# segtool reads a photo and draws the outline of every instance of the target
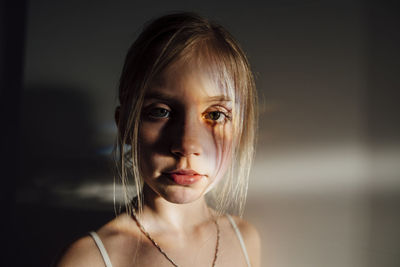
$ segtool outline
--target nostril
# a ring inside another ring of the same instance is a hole
[[[204,140],[204,136],[201,136],[205,133],[202,129],[203,125],[202,125],[198,115],[197,110],[191,110],[184,111],[182,117],[175,120],[175,124],[170,127],[174,127],[174,131],[171,131],[171,152],[176,155],[180,157],[185,157],[191,155],[198,156],[202,154],[202,141]]]
[[[185,157],[191,155],[200,156],[202,152],[202,148],[200,143],[197,140],[193,139],[185,139],[187,140],[182,140],[173,144],[171,148],[171,152],[176,155],[181,157]]]

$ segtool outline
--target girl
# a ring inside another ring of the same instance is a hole
[[[181,13],[159,17],[145,28],[128,52],[120,80],[119,93],[120,106],[116,110],[115,116],[118,127],[118,172],[125,189],[126,211],[95,232],[73,243],[60,260],[57,266],[251,266],[259,266],[260,243],[258,234],[253,226],[241,219],[228,213],[242,214],[250,165],[253,157],[256,121],[256,93],[252,74],[247,60],[243,52],[231,35],[222,27],[193,13]],[[128,189],[128,181],[134,181],[136,191],[133,200]]]

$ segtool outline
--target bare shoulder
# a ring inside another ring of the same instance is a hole
[[[239,229],[242,236],[247,245],[247,240],[249,244],[253,243],[256,245],[260,243],[260,237],[258,231],[254,225],[253,225],[249,222],[239,217],[235,216],[231,216],[234,220]]]
[[[260,265],[260,259],[261,241],[259,233],[255,226],[250,223],[247,221],[239,217],[235,216],[231,216],[235,222],[242,236],[251,262],[253,267],[261,266]]]
[[[87,235],[87,236],[82,237],[74,242],[68,247],[55,266],[59,267],[80,266],[96,267],[99,266],[104,267],[104,262],[102,256],[95,242],[91,236]],[[98,235],[111,259],[115,258],[115,248],[120,246],[119,244],[123,245],[127,243],[127,238],[124,236],[133,236],[131,235],[126,235],[126,229],[132,229],[129,224],[131,220],[128,220],[125,215],[120,215],[102,227],[96,232]],[[121,251],[120,247],[118,250]]]
[[[71,244],[64,253],[59,260],[56,265],[57,267],[80,266],[103,266],[104,264],[102,260],[100,252],[98,250],[96,245],[93,240],[90,236],[84,236]]]

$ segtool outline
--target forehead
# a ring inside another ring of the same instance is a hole
[[[190,97],[198,99],[214,99],[219,98],[225,100],[233,100],[233,90],[230,89],[226,80],[222,78],[220,73],[210,66],[202,66],[193,62],[178,61],[170,65],[156,77],[151,86],[147,90],[146,95],[152,94],[156,92],[182,97]]]

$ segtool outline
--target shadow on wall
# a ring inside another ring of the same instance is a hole
[[[89,98],[83,94],[83,90],[71,88],[64,88],[60,86],[37,86],[25,89],[23,99],[22,122],[22,135],[25,145],[25,153],[32,155],[44,157],[56,155],[66,157],[76,155],[79,150],[81,154],[87,154],[92,150],[94,145],[91,140],[94,133],[94,127],[90,116],[91,104]]]
[[[111,168],[111,156],[96,154],[96,145],[93,140],[96,132],[90,110],[92,110],[89,98],[84,95],[77,89],[54,86],[37,86],[25,90],[23,101],[21,136],[22,149],[21,154],[23,166],[21,176],[23,177],[18,185],[19,189],[24,188],[37,189],[40,194],[36,194],[37,199],[24,199],[28,202],[40,202],[44,200],[46,205],[49,199],[54,202],[53,196],[46,196],[60,185],[74,187],[92,181],[101,182],[112,181]]]
[[[74,239],[84,234],[88,231],[96,229],[114,216],[112,203],[102,203],[95,199],[84,201],[71,197],[66,194],[59,194],[60,190],[74,190],[83,184],[92,182],[103,183],[113,181],[111,160],[108,156],[96,155],[96,145],[93,138],[96,132],[91,115],[91,102],[79,89],[45,85],[27,88],[24,92],[21,116],[21,154],[22,166],[20,178],[17,185],[17,203],[15,221],[17,232],[18,255],[16,266],[49,266],[61,249]],[[109,211],[94,211],[95,208]],[[70,208],[79,206],[80,208]]]

